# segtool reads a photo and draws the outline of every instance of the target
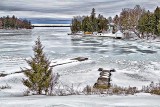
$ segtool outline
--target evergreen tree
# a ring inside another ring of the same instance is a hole
[[[113,19],[114,24],[119,25],[119,18],[117,14]]]
[[[91,13],[91,17],[90,15],[91,19],[92,23],[95,18],[96,12],[95,14],[95,9],[93,8]]]
[[[103,30],[107,30],[108,28],[108,20],[101,15],[99,13],[98,18],[95,16],[95,9],[93,8],[90,16],[84,16],[82,17],[78,16],[73,18],[72,21],[71,29],[72,33],[77,33],[79,31],[90,32],[94,32],[98,31],[98,32]]]
[[[149,14],[149,20],[148,27],[149,33],[150,33],[154,34],[156,29],[155,25],[156,26],[157,26],[156,23],[156,19],[154,15],[155,14],[150,13],[152,14]]]
[[[144,32],[148,31],[147,30],[148,22],[149,22],[147,13],[143,14],[140,18],[138,22],[138,29],[139,31],[142,35],[143,37]]]
[[[90,17],[90,19],[89,23],[91,28],[90,31],[91,32],[97,31],[98,26],[97,23],[95,10],[93,7]]]
[[[52,75],[52,68],[50,67],[50,63],[49,59],[47,59],[43,51],[43,47],[44,48],[41,43],[40,39],[39,37],[37,41],[35,41],[35,46],[33,48],[34,53],[34,57],[31,58],[31,60],[26,60],[31,69],[22,70],[27,78],[28,79],[23,79],[23,81],[22,81],[25,86],[31,91],[36,92],[36,94],[43,94],[45,92],[46,95],[49,91],[51,85],[53,81],[51,80],[53,80]]]
[[[11,28],[16,28],[16,19],[14,15],[13,15],[11,19],[11,23],[10,24]]]
[[[80,20],[79,22],[77,18],[73,18],[72,20],[72,24],[71,29],[72,33],[76,33],[81,30],[81,24]]]
[[[85,32],[93,32],[94,31],[93,26],[93,21],[92,23],[90,19],[87,15],[82,21],[82,30]]]
[[[158,32],[160,32],[160,22],[157,27]]]
[[[151,20],[152,20],[151,16],[151,12],[148,10],[147,14],[146,12],[146,17],[145,30],[147,34],[151,33],[152,31],[152,25],[153,27]]]
[[[138,25],[138,29],[142,34],[142,36],[145,31],[148,35],[149,33],[154,34],[155,33],[156,19],[154,14],[148,11],[149,12],[147,12],[140,17]]]
[[[99,31],[107,30],[108,29],[108,25],[107,24],[109,23],[107,19],[102,16],[101,16],[99,20],[99,25],[98,23],[99,27],[98,25]]]
[[[6,17],[2,17],[2,27],[3,29],[6,28]]]
[[[158,26],[160,22],[159,23],[160,17],[160,8],[158,7],[157,7],[154,12],[155,17],[156,21],[155,19],[156,23],[155,21],[156,25],[155,23],[155,33],[156,35],[160,35],[160,33],[158,29]]]
[[[9,28],[10,26],[10,19],[8,15],[7,14],[5,25],[6,28]]]
[[[90,21],[89,23],[89,17],[87,16],[83,19],[82,24],[82,30],[85,32],[90,31],[89,28],[90,24],[89,26]]]

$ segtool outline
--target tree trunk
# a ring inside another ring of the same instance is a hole
[[[42,93],[41,87],[40,89],[39,87],[38,94],[39,95],[43,94]]]
[[[134,29],[133,32],[140,38],[141,38],[139,33],[137,33]]]
[[[144,38],[144,33],[142,31],[142,38]]]

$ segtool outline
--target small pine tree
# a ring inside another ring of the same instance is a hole
[[[33,48],[34,54],[34,58],[33,56],[30,60],[26,60],[26,61],[31,68],[31,69],[21,70],[24,71],[25,76],[29,79],[23,79],[23,81],[22,81],[24,85],[28,87],[30,91],[36,92],[36,94],[43,94],[45,91],[45,95],[47,95],[49,91],[51,85],[53,81],[52,70],[53,69],[49,66],[50,64],[50,63],[49,59],[47,59],[43,51],[43,47],[44,48],[41,43],[40,38],[38,38],[36,42],[35,40],[35,46]]]

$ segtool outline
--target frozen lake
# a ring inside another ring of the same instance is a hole
[[[65,76],[65,78],[70,77],[70,82],[81,82],[86,84],[90,84],[90,79],[96,81],[95,76],[91,77],[93,73],[100,67],[108,69],[114,68],[118,71],[112,76],[112,82],[118,85],[130,86],[136,86],[140,87],[143,85],[148,84],[152,81],[156,82],[160,80],[160,42],[156,41],[132,40],[119,40],[107,38],[84,37],[78,40],[71,40],[71,37],[66,34],[70,32],[70,28],[36,28],[31,30],[0,30],[0,73],[10,73],[18,71],[22,68],[27,66],[27,65],[24,59],[29,58],[33,55],[32,48],[37,37],[40,36],[42,43],[45,47],[44,51],[46,54],[52,61],[57,60],[62,60],[74,58],[80,56],[87,57],[91,60],[86,63],[74,64],[67,66],[57,67],[53,70],[60,73],[62,77]],[[89,74],[85,77],[85,73]],[[85,80],[87,81],[81,81],[81,79]],[[94,74],[98,76],[98,73]],[[61,81],[66,81],[65,79]]]

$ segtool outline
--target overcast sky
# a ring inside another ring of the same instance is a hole
[[[113,16],[120,13],[119,12],[123,9],[121,8],[132,8],[136,5],[138,4],[147,9],[149,9],[152,11],[158,6],[160,6],[160,0],[1,0],[0,3],[0,16],[13,15],[14,15],[20,18],[72,18],[73,16],[80,15],[87,15],[91,13],[91,9],[94,8],[96,9],[97,16],[98,14],[102,14],[106,17]]]

